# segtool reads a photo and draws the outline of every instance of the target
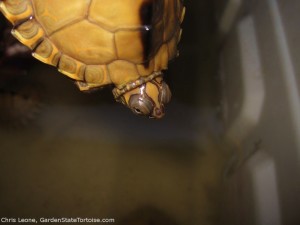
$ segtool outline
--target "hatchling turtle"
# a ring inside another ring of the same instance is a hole
[[[116,100],[130,108],[134,113],[146,116],[150,118],[161,118],[164,114],[164,105],[170,101],[171,95],[169,87],[163,80],[163,70],[167,69],[169,61],[178,55],[177,46],[181,36],[181,30],[180,25],[183,20],[185,11],[182,0],[0,0],[0,8],[5,17],[14,25],[12,33],[19,41],[31,49],[34,57],[43,62],[57,67],[60,72],[73,79],[81,91],[86,91],[103,87],[110,84],[114,84],[113,94]]]

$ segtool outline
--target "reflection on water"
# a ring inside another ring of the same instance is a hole
[[[34,80],[39,87],[43,105],[40,113],[25,127],[9,130],[2,128],[0,147],[0,215],[8,217],[80,217],[115,218],[119,224],[217,224],[219,197],[221,193],[221,178],[224,162],[224,153],[216,141],[222,132],[222,125],[218,117],[218,84],[216,78],[216,55],[213,49],[214,22],[211,3],[198,1],[186,2],[188,12],[184,25],[184,34],[180,48],[180,57],[171,63],[166,77],[173,91],[173,99],[166,111],[164,120],[150,120],[136,116],[119,104],[115,103],[109,89],[89,94],[80,93],[70,80],[58,73],[55,69],[37,62],[29,71],[28,78]],[[133,213],[140,214],[141,210],[143,215],[135,217]]]

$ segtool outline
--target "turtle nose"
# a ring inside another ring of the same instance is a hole
[[[163,106],[159,108],[157,107],[155,107],[154,111],[153,109],[153,114],[151,118],[159,119],[163,117],[165,113],[164,111],[164,107]]]

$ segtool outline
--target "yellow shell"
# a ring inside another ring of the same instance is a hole
[[[1,11],[14,26],[12,33],[20,42],[32,49],[34,57],[43,62],[57,67],[60,72],[77,81],[81,90],[86,90],[113,83],[118,87],[160,71],[166,69],[169,61],[177,55],[177,47],[181,34],[180,24],[183,19],[185,10],[183,6],[182,0],[64,0],[6,0],[0,2]]]

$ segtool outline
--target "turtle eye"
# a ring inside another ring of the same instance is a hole
[[[172,95],[168,85],[164,82],[162,83],[162,87],[160,99],[163,104],[168,104],[166,103],[170,102],[171,98]]]
[[[154,107],[151,101],[148,99],[142,96],[138,95],[134,95],[130,97],[129,104],[130,109],[136,114],[139,115],[143,115],[147,116],[150,115],[153,110]]]

